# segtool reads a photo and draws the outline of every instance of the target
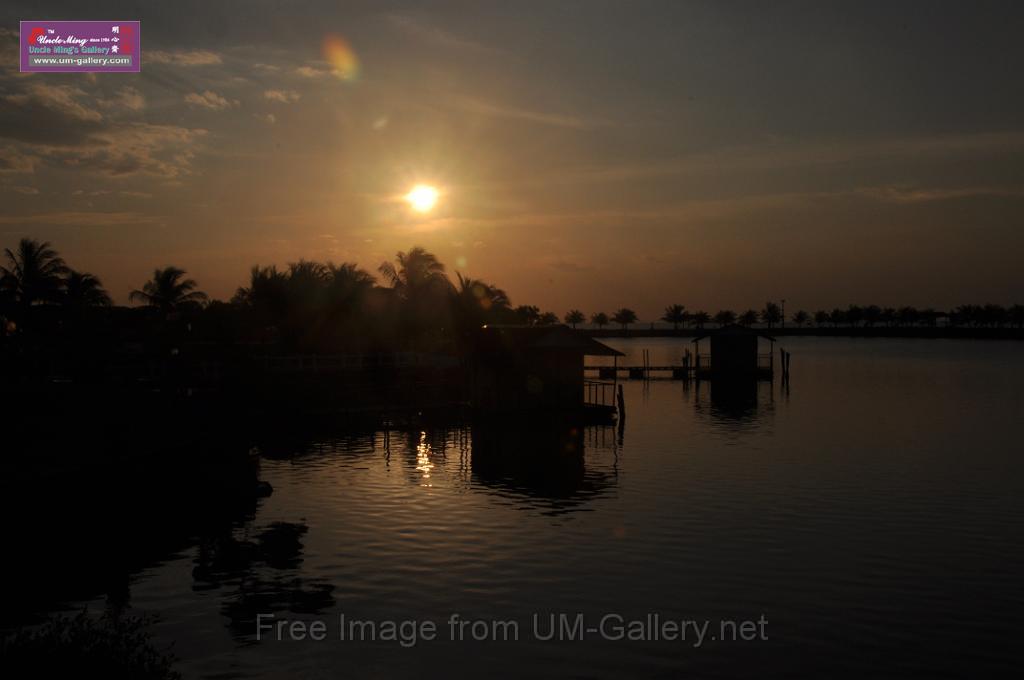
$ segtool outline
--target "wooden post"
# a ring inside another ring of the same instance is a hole
[[[624,398],[623,389],[622,385],[618,385],[617,394],[618,413],[620,422],[624,421],[626,415]]]

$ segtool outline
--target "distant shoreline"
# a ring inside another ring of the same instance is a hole
[[[994,340],[1024,340],[1024,328],[916,327],[849,327],[827,328],[823,327],[781,328],[754,327],[756,331],[775,337],[843,337],[866,338],[963,339]],[[702,329],[688,328],[675,330],[662,328],[634,328],[624,331],[620,328],[590,329],[579,329],[595,338],[691,338],[715,332],[715,326]]]

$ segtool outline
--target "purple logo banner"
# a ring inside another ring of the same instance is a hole
[[[25,72],[139,72],[141,68],[141,34],[139,21],[20,21],[20,71]]]

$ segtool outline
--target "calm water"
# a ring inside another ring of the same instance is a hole
[[[793,371],[790,389],[764,384],[735,396],[672,381],[627,382],[625,428],[587,427],[576,433],[514,421],[502,429],[442,428],[330,436],[266,445],[261,470],[276,492],[261,503],[253,519],[131,577],[130,607],[159,615],[156,633],[161,642],[173,641],[186,677],[419,677],[425,675],[525,677],[735,677],[740,676],[935,677],[996,674],[1018,668],[1014,630],[1024,603],[1024,446],[1024,345],[1015,343],[792,339]],[[767,619],[767,641],[609,641],[592,634],[579,643],[537,641],[531,616],[583,612],[589,627],[606,615],[711,620],[711,636],[723,620]],[[439,639],[405,648],[394,642],[338,642],[338,614],[352,619],[434,621]],[[255,641],[255,616],[260,612],[291,619],[327,621],[328,641]],[[517,621],[519,642],[451,641],[447,620],[454,611],[464,619]],[[638,358],[641,348],[651,349],[653,363],[677,359],[684,342],[646,339],[610,342]]]

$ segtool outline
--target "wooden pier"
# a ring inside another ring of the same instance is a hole
[[[659,379],[682,380],[736,379],[773,380],[775,371],[775,338],[749,328],[732,324],[693,338],[691,347],[683,350],[680,364],[651,364],[650,350],[643,348],[639,364],[629,365],[619,365],[617,356],[611,365],[584,365],[584,372],[597,372],[600,379],[617,381],[621,378],[644,380]],[[786,350],[779,348],[779,363],[784,381],[788,380],[791,356]],[[701,341],[710,338],[710,353],[702,350]],[[759,340],[767,340],[768,346],[759,346]]]
[[[599,377],[603,380],[609,380],[626,378],[631,379],[685,379],[696,377],[696,368],[682,365],[666,365],[632,366],[626,365],[614,367],[608,366],[586,365],[583,370],[587,372],[597,372]]]

